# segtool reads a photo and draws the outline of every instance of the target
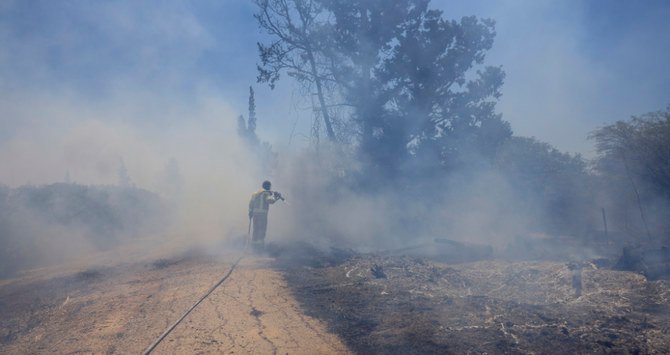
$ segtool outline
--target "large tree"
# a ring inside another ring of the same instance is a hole
[[[368,168],[367,173],[392,179],[408,172],[425,174],[426,170],[438,172],[450,169],[472,155],[491,157],[501,143],[511,135],[509,125],[494,112],[495,101],[499,98],[504,75],[500,67],[486,67],[473,73],[474,68],[483,65],[486,51],[491,48],[495,34],[493,21],[466,17],[458,21],[445,20],[442,11],[429,8],[429,0],[278,0],[260,2],[259,23],[277,37],[270,46],[260,46],[263,66],[259,67],[261,79],[273,83],[282,68],[302,81],[329,83],[337,92],[338,104],[349,107],[352,121],[356,129],[360,157]],[[298,25],[288,20],[294,12],[298,18],[307,20]],[[313,66],[310,58],[318,58]],[[328,106],[321,101],[322,110]],[[328,117],[324,109],[324,119]]]
[[[258,82],[266,82],[273,88],[282,71],[286,71],[288,75],[293,77],[310,91],[314,85],[319,103],[319,109],[326,127],[327,135],[331,141],[335,141],[335,133],[333,129],[332,119],[326,103],[326,87],[328,79],[328,73],[321,69],[323,47],[326,40],[323,25],[319,20],[319,16],[322,12],[322,8],[318,1],[308,0],[255,0],[259,10],[255,17],[261,28],[265,29],[274,39],[272,43],[268,45],[258,43],[260,58],[262,64],[258,66]]]
[[[491,48],[495,34],[493,21],[466,17],[458,21],[444,20],[442,11],[428,8],[429,0],[402,0],[390,2],[381,0],[352,1],[346,0],[323,0],[325,5],[334,15],[335,20],[332,70],[348,102],[353,105],[355,122],[360,126],[361,150],[373,163],[389,173],[410,154],[433,155],[430,161],[445,164],[463,149],[466,141],[491,155],[499,143],[510,135],[510,127],[493,112],[495,101],[499,96],[504,74],[499,67],[488,67],[477,73],[471,81],[465,78],[474,66],[482,64],[487,50]]]

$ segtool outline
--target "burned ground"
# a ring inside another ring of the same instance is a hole
[[[457,264],[446,264],[415,257],[366,255],[350,256],[334,263],[332,256],[327,266],[314,267],[314,263],[296,263],[294,259],[277,260],[289,284],[308,314],[326,321],[333,332],[341,336],[354,352],[365,353],[670,353],[670,290],[667,281],[649,281],[641,274],[600,269],[593,263],[585,262],[576,267],[574,263],[539,261],[513,262],[501,260],[491,260]]]
[[[448,263],[414,256],[363,254],[344,249],[323,250],[306,243],[268,246],[271,258],[247,255],[226,281],[159,345],[158,353],[214,352],[267,353],[559,353],[670,353],[670,286],[666,280],[650,281],[640,273],[605,269],[587,260],[566,262],[540,260],[514,261],[492,258],[464,263]],[[142,261],[74,269],[61,272],[35,272],[24,277],[0,282],[0,353],[63,353],[76,352],[139,353],[173,322],[225,273],[239,255],[213,255],[190,252],[176,255],[162,255]]]

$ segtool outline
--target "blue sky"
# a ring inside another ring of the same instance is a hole
[[[642,113],[664,109],[670,102],[670,71],[667,66],[670,59],[670,2],[657,0],[651,1],[598,0],[584,1],[522,1],[514,0],[492,1],[476,0],[457,5],[450,1],[441,1],[445,8],[451,6],[460,14],[474,13],[480,16],[494,18],[497,22],[497,40],[488,57],[490,64],[502,64],[507,74],[506,82],[498,109],[511,124],[517,134],[536,137],[549,142],[563,150],[593,156],[592,144],[584,139],[588,132],[601,125]]]
[[[307,134],[309,130],[309,110],[296,110],[290,99],[297,91],[286,76],[275,91],[255,83],[257,55],[256,42],[264,39],[252,17],[254,8],[249,0],[204,1],[59,1],[5,0],[0,3],[0,105],[0,141],[10,139],[26,122],[20,105],[48,105],[38,99],[47,95],[51,102],[59,100],[60,95],[93,105],[123,98],[123,93],[148,93],[152,98],[145,110],[161,110],[174,104],[180,107],[197,104],[201,95],[216,96],[227,103],[233,112],[246,113],[248,86],[253,84],[257,92],[259,132],[263,138],[279,146],[287,144],[294,122],[298,122],[298,133]],[[509,121],[517,134],[536,137],[566,151],[593,154],[592,144],[584,138],[589,131],[601,125],[638,114],[663,109],[670,103],[670,19],[670,2],[658,0],[643,1],[603,0],[580,1],[552,0],[463,0],[457,1],[433,0],[433,6],[444,9],[446,17],[455,18],[470,14],[497,20],[497,39],[486,61],[491,65],[502,65],[508,75],[498,110]],[[189,120],[174,114],[164,120],[156,113],[144,121],[135,119],[137,125],[155,127],[173,124],[172,120]]]

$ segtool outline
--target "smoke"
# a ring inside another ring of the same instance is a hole
[[[248,87],[255,79],[256,52],[252,5],[163,3],[159,6],[131,1],[97,4],[81,1],[64,4],[7,1],[0,4],[0,131],[0,184],[12,187],[70,182],[82,185],[129,185],[158,194],[170,213],[162,231],[151,236],[154,248],[176,243],[183,247],[236,239],[246,234],[248,198],[265,178],[272,178],[273,186],[287,196],[288,204],[278,203],[271,210],[268,240],[307,240],[317,244],[374,250],[389,249],[442,238],[504,247],[520,235],[543,230],[540,213],[547,201],[527,197],[524,190],[496,167],[474,163],[439,179],[369,190],[357,188],[356,177],[362,170],[353,147],[285,148],[282,142],[298,141],[310,129],[303,119],[294,135],[293,117],[281,117],[289,105],[287,90],[271,92],[263,87],[255,88],[258,110],[258,136],[272,143],[279,158],[276,170],[268,177],[254,152],[237,134],[236,117],[246,111]],[[557,2],[452,3],[433,2],[450,18],[471,15],[496,18],[498,35],[486,62],[503,65],[507,75],[499,108],[518,134],[539,137],[565,150],[587,152],[591,149],[582,139],[598,123],[663,106],[658,94],[647,97],[626,92],[665,92],[659,82],[670,82],[639,65],[656,53],[640,43],[646,26],[627,33],[623,40],[612,43],[613,53],[625,55],[625,62],[610,62],[600,46],[589,46],[591,7]],[[88,231],[42,220],[22,211],[13,216],[29,227],[16,241],[28,235],[39,236],[33,260],[46,255],[62,260],[98,250]],[[642,80],[623,74],[627,68],[636,68]],[[663,63],[664,52],[652,63]],[[0,219],[5,227],[11,222]]]
[[[503,174],[492,166],[474,164],[439,178],[412,182],[404,187],[400,185],[370,189],[361,187],[355,179],[362,169],[350,147],[323,146],[318,151],[307,150],[284,157],[276,176],[276,186],[285,192],[289,205],[275,204],[270,214],[270,238],[277,240],[304,240],[325,247],[352,248],[358,250],[381,251],[431,243],[438,239],[447,239],[469,244],[490,245],[499,250],[503,249],[520,236],[524,236],[538,228],[537,223],[533,223],[533,211],[539,204],[528,203]]]
[[[163,102],[152,109],[137,101],[137,96],[121,94],[92,104],[86,100],[66,97],[32,98],[32,105],[12,106],[13,115],[27,119],[14,130],[12,137],[0,142],[0,182],[12,188],[28,185],[44,185],[59,182],[67,182],[85,186],[123,186],[149,190],[159,195],[168,215],[160,218],[163,224],[161,229],[152,228],[136,238],[155,237],[157,242],[152,248],[161,248],[173,244],[190,246],[228,240],[246,233],[246,207],[249,194],[262,178],[251,152],[236,134],[236,113],[218,97],[203,95],[197,103],[186,105],[173,102]],[[2,237],[5,245],[29,245],[29,249],[15,250],[21,259],[29,259],[40,264],[72,259],[101,249],[96,242],[102,239],[98,230],[88,230],[46,219],[28,211],[13,211],[3,227],[7,234]],[[49,206],[49,214],[70,216],[83,206]],[[163,98],[140,95],[146,102],[160,102]],[[164,122],[163,126],[134,124],[147,121]],[[158,216],[146,216],[146,224]],[[118,239],[119,243],[133,241],[127,238]],[[20,264],[31,265],[32,261],[22,260]],[[103,197],[102,204],[114,202]]]

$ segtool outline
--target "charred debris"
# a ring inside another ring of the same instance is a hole
[[[506,76],[501,67],[486,65],[486,55],[495,40],[495,21],[473,17],[451,20],[425,0],[351,2],[344,0],[300,1],[258,0],[257,22],[273,40],[259,44],[260,60],[258,81],[274,87],[283,73],[297,81],[309,96],[315,114],[310,148],[303,165],[291,175],[296,183],[289,189],[303,200],[293,205],[290,235],[319,244],[369,246],[365,254],[346,249],[318,249],[311,244],[271,245],[270,252],[308,313],[323,319],[358,353],[668,353],[670,349],[668,276],[670,225],[670,108],[595,128],[590,136],[598,153],[591,159],[565,152],[535,138],[518,136],[495,108]],[[329,141],[325,144],[319,140],[324,133]]]
[[[652,281],[642,273],[617,271],[626,257],[586,257],[569,261],[555,254],[553,260],[542,257],[520,260],[496,252],[477,254],[490,248],[440,241],[433,248],[456,249],[458,253],[447,252],[422,255],[417,254],[418,248],[374,253],[357,253],[352,250],[333,248],[326,250],[307,243],[270,244],[269,249],[277,267],[282,270],[293,292],[309,315],[325,320],[331,329],[343,338],[356,353],[546,353],[549,348],[551,353],[667,353],[670,349],[670,284],[667,279]],[[478,256],[465,260],[451,256],[470,252]]]

